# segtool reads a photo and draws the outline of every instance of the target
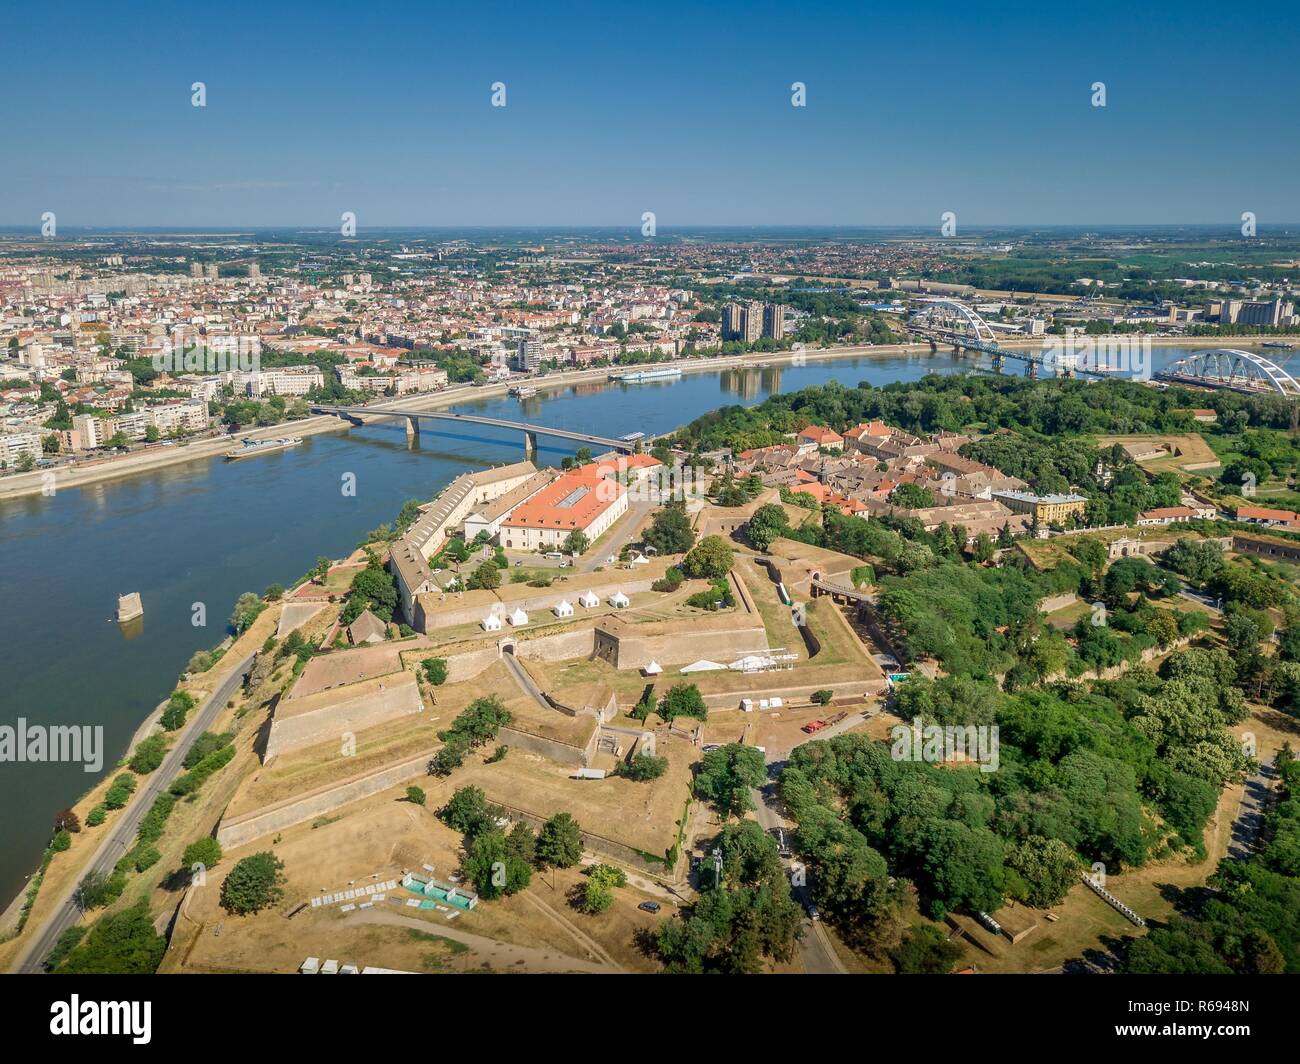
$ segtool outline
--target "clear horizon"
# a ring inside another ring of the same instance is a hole
[[[125,12],[74,2],[57,26],[34,8],[10,14],[10,39],[19,42],[3,74],[10,105],[0,204],[6,224],[27,227],[53,211],[61,228],[332,228],[351,210],[360,229],[419,227],[640,227],[643,212],[653,212],[660,230],[688,227],[938,226],[943,212],[955,212],[958,227],[1238,224],[1248,210],[1263,230],[1294,214],[1294,175],[1300,162],[1293,61],[1300,39],[1291,7],[1269,1],[1251,11],[1259,32],[1242,48],[1225,47],[1223,10],[1215,5],[1157,3],[1142,10],[1003,11],[942,3],[924,9],[876,11],[841,2],[657,7],[579,3],[555,12],[506,3],[490,21],[471,11],[411,4],[227,6],[184,13],[149,0]],[[1094,84],[1105,83],[1105,107],[1094,106]],[[794,83],[804,85],[804,107],[792,106]],[[491,105],[496,84],[504,85],[504,107]],[[205,107],[191,105],[200,81]]]

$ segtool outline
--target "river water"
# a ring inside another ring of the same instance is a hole
[[[399,421],[307,437],[297,449],[234,463],[205,459],[44,497],[0,501],[0,725],[13,725],[20,716],[30,723],[104,726],[104,772],[112,771],[143,719],[167,694],[193,652],[220,642],[236,596],[278,582],[288,586],[323,554],[336,558],[349,553],[367,531],[393,518],[406,499],[428,500],[461,471],[522,458],[522,435],[486,427],[465,436],[425,431],[411,448]],[[601,382],[573,385],[529,399],[469,399],[453,409],[611,436],[664,433],[722,405],[758,403],[771,394],[834,381],[880,385],[971,367],[943,354],[809,360],[805,365],[689,373],[681,379],[627,386]],[[0,764],[0,908],[37,865],[55,813],[72,802],[98,779],[79,764]],[[119,593],[139,591],[146,611],[141,633],[126,640],[113,619]],[[542,438],[539,462],[553,465],[575,449]],[[1154,366],[1188,353],[1156,348]],[[356,494],[346,497],[340,488],[345,474],[355,474]],[[207,627],[191,624],[196,602],[206,608]]]

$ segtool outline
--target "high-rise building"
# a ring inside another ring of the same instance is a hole
[[[726,341],[741,339],[742,334],[741,322],[743,312],[740,304],[728,303],[723,307],[721,322],[721,340]]]
[[[210,264],[205,266],[204,270],[206,279],[213,280],[218,279],[219,270],[219,266],[216,264]]]
[[[254,262],[249,264],[248,271],[248,277],[252,279],[260,277],[260,263]]]
[[[742,317],[742,331],[744,341],[748,343],[756,342],[763,334],[763,328],[764,308],[762,303],[751,301],[745,305]]]
[[[782,340],[784,336],[784,306],[780,304],[769,304],[763,310],[762,335],[777,340]]]
[[[203,275],[203,265],[198,262],[192,262],[190,265],[190,276],[194,278],[201,278]]]

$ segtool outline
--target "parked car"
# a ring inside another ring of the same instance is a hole
[[[638,909],[651,913],[657,913],[660,911],[661,907],[659,903],[654,901],[644,901],[638,904]]]

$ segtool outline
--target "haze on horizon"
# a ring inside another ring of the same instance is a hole
[[[1249,27],[1235,26],[1216,5],[1156,3],[1141,9],[1000,10],[943,4],[907,11],[841,3],[614,6],[581,2],[551,11],[509,2],[484,9],[406,4],[201,7],[179,11],[151,1],[122,12],[75,2],[57,22],[33,8],[12,11],[3,85],[9,126],[0,183],[0,224],[29,228],[53,210],[61,227],[338,227],[341,212],[355,212],[358,227],[638,227],[649,210],[663,231],[695,226],[938,226],[942,212],[955,212],[959,226],[1236,225],[1243,211],[1255,213],[1261,232],[1295,218],[1294,175],[1300,162],[1293,60],[1300,42],[1291,9],[1273,1],[1253,6]],[[790,105],[794,82],[806,85],[806,107]],[[207,106],[192,107],[192,84],[202,81]],[[1106,107],[1092,106],[1093,84],[1106,85]],[[496,82],[506,86],[506,107],[490,104]]]

